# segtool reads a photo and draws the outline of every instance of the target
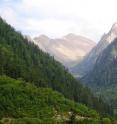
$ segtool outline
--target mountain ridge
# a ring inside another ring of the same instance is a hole
[[[60,38],[57,38],[53,39],[48,37],[44,35],[38,36],[40,37],[35,37],[34,39],[34,43],[35,43],[43,50],[51,55],[55,57],[55,59],[59,61],[65,66],[68,68],[69,68],[74,65],[77,61],[81,61],[81,60],[86,54],[87,53],[95,46],[95,42],[92,41],[87,38],[83,37],[84,36],[76,35],[71,33],[69,34],[64,36]]]
[[[95,93],[96,91],[96,94],[102,96],[105,101],[111,105],[115,114],[116,117],[117,115],[117,101],[116,103],[117,99],[117,74],[116,76],[117,72],[117,37],[99,56],[97,59],[97,60],[92,70],[86,75],[81,79],[83,83],[84,82],[89,88],[90,86]]]
[[[92,78],[95,78],[95,75],[97,75],[96,77],[98,80],[98,84],[97,84],[98,86],[102,85],[103,87],[103,85],[107,86],[105,85],[110,85],[116,83],[116,78],[114,77],[116,77],[116,72],[115,72],[110,76],[108,75],[110,74],[104,75],[106,76],[104,80],[103,78],[98,78],[98,76],[100,77],[101,75],[100,76],[99,71],[102,75],[103,76],[104,71],[105,73],[109,73],[110,71],[110,73],[114,71],[116,71],[116,67],[117,51],[117,37],[114,41],[113,39],[113,43],[112,41],[111,44],[101,53],[103,54],[100,54],[96,61],[96,62],[92,71],[88,72],[90,73],[86,75],[87,78],[89,74],[93,76],[89,77],[91,78],[91,81],[88,82],[91,82],[87,84],[89,84],[97,82],[95,79],[93,82]],[[115,80],[115,82],[112,82],[112,77],[111,76],[113,75],[114,76],[113,79],[115,79]],[[114,68],[115,66],[115,70]],[[90,74],[91,73],[93,74]],[[111,81],[110,79],[111,78]]]
[[[113,41],[117,36],[117,23],[114,23],[111,28],[109,32],[108,33],[103,35],[100,40],[98,44],[85,56],[83,60],[72,68],[70,69],[72,74],[77,78],[81,78],[85,75],[92,70],[98,57],[108,45],[112,42],[113,42]]]

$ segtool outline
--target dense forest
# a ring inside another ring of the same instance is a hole
[[[58,62],[54,60],[55,59],[42,51],[33,43],[24,38],[20,32],[17,32],[0,17],[0,72],[1,78],[0,83],[1,91],[0,89],[1,101],[0,108],[2,112],[0,114],[1,118],[9,116],[17,118],[23,117],[34,118],[33,115],[39,119],[41,115],[46,117],[46,115],[52,117],[53,113],[51,106],[56,106],[55,103],[59,104],[57,108],[59,110],[62,106],[62,110],[66,109],[68,111],[75,108],[72,107],[74,103],[64,98],[70,99],[88,106],[89,107],[98,111],[103,117],[109,115],[113,115],[111,108],[108,104],[104,103],[102,99],[95,97],[89,88],[83,86],[80,82],[73,78],[73,76],[69,73],[68,73],[67,69]],[[41,109],[41,105],[45,105],[43,109],[38,110],[36,106],[40,106]],[[90,114],[90,110],[86,109],[84,114]],[[27,107],[32,110],[26,111]],[[3,75],[9,76],[10,78],[4,77]],[[91,114],[96,114],[92,110]],[[82,112],[85,108],[85,106],[82,106],[83,108]],[[30,81],[30,84],[25,83]],[[64,97],[59,94],[62,93]],[[58,102],[60,99],[60,104]],[[78,112],[80,111],[80,106]],[[53,91],[51,89],[56,90]],[[50,97],[52,94],[52,98]],[[76,107],[77,110],[77,104]],[[54,100],[55,97],[55,102]]]

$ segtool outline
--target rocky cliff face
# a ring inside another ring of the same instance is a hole
[[[109,41],[109,45],[106,46],[106,47],[98,56],[91,71],[86,74],[82,79],[81,77],[82,82],[92,88],[92,90],[94,90],[96,94],[103,97],[104,101],[112,106],[115,116],[117,115],[117,37],[117,30],[116,23],[112,28],[110,32],[107,34],[109,34],[107,38],[106,36],[108,43]]]
[[[115,39],[103,52],[99,55],[92,70],[85,76],[83,80],[84,80],[84,81],[87,85],[99,87],[106,86],[114,84],[117,84],[116,81],[117,83],[117,75],[116,77],[117,71],[117,39]]]
[[[82,77],[92,70],[92,68],[93,68],[96,61],[98,57],[108,45],[112,42],[113,42],[113,41],[117,36],[117,23],[114,23],[112,27],[108,33],[103,35],[98,44],[86,55],[82,61],[72,68],[71,67],[71,72],[72,72],[74,76],[78,78],[78,77]]]

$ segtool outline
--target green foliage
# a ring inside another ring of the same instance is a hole
[[[113,121],[108,118],[103,118],[102,123],[99,119],[99,114],[94,110],[88,108],[84,105],[77,103],[67,99],[61,94],[48,88],[38,88],[35,86],[31,84],[21,80],[17,80],[9,77],[4,76],[0,76],[0,119],[1,117],[0,123],[3,124],[46,124],[95,124],[116,124],[116,121]]]
[[[70,117],[69,112],[71,112],[75,111],[76,115],[82,116],[85,117],[89,117],[93,119],[98,119],[99,118],[99,114],[95,111],[86,107],[86,106],[72,101],[67,99],[61,94],[48,88],[38,88],[33,85],[29,83],[27,83],[21,80],[16,80],[5,76],[1,76],[0,79],[0,117],[1,119],[6,118],[11,118],[12,121],[13,124],[17,123],[18,121],[18,124],[28,123],[28,120],[31,124],[36,123],[34,124],[41,122],[56,121],[57,116],[61,115],[61,119],[63,115],[64,116],[69,119]],[[20,119],[13,119],[12,118],[18,118]]]
[[[105,124],[112,124],[111,120],[108,118],[103,118],[102,123]]]
[[[88,88],[83,87],[80,82],[73,78],[71,74],[68,73],[67,69],[60,64],[59,62],[55,61],[53,57],[51,57],[46,53],[42,52],[38,47],[31,42],[30,42],[21,35],[21,33],[15,31],[13,28],[0,18],[0,59],[3,61],[0,61],[0,75],[6,75],[16,79],[20,78],[33,84],[37,86],[38,87],[48,87],[53,89],[61,93],[67,98],[71,99],[84,104],[91,107],[92,108],[94,108],[101,113],[111,113],[111,110],[110,110],[108,105],[104,104],[97,99],[91,92]],[[20,101],[20,98],[17,99]]]
[[[82,120],[80,121],[79,121],[75,124],[100,124],[100,121],[94,120]]]
[[[23,119],[19,118],[21,119],[13,119],[10,124],[42,124],[43,123],[40,119],[36,118],[21,118]]]
[[[97,95],[103,97],[101,98],[105,100],[103,101],[105,101],[111,105],[113,109],[114,113],[113,111],[115,117],[117,117],[117,108],[116,110],[117,104],[117,86],[115,83],[114,85],[103,87],[100,88],[95,90]]]

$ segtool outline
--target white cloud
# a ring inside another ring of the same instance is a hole
[[[37,20],[30,19],[28,20],[27,21],[27,27],[24,28],[27,30],[34,30],[34,28],[36,32],[43,32],[43,33],[48,35],[52,37],[58,37],[63,35],[67,33],[65,32],[71,32],[69,31],[73,29],[71,28],[76,26],[75,23],[74,23],[71,21],[61,20],[51,19],[47,19],[39,21]],[[37,35],[39,35],[38,33]]]
[[[5,7],[1,9],[0,12],[1,17],[5,19],[8,23],[14,26],[18,25],[17,24],[16,17],[16,12],[15,14],[14,10],[11,10],[13,9],[9,7]]]
[[[111,26],[117,19],[117,15],[116,10],[117,12],[116,4],[117,6],[117,1],[115,0],[63,0],[22,0],[17,2],[13,0],[9,0],[12,1],[12,2],[7,2],[8,0],[5,0],[6,4],[9,3],[7,9],[5,4],[1,4],[2,8],[0,8],[0,14],[11,24],[15,26],[18,30],[22,30],[24,34],[31,34],[32,36],[41,34],[45,34],[51,37],[58,37],[71,32],[72,33],[81,34],[79,35],[84,35],[96,41],[98,41],[101,36],[103,33],[108,31]]]

